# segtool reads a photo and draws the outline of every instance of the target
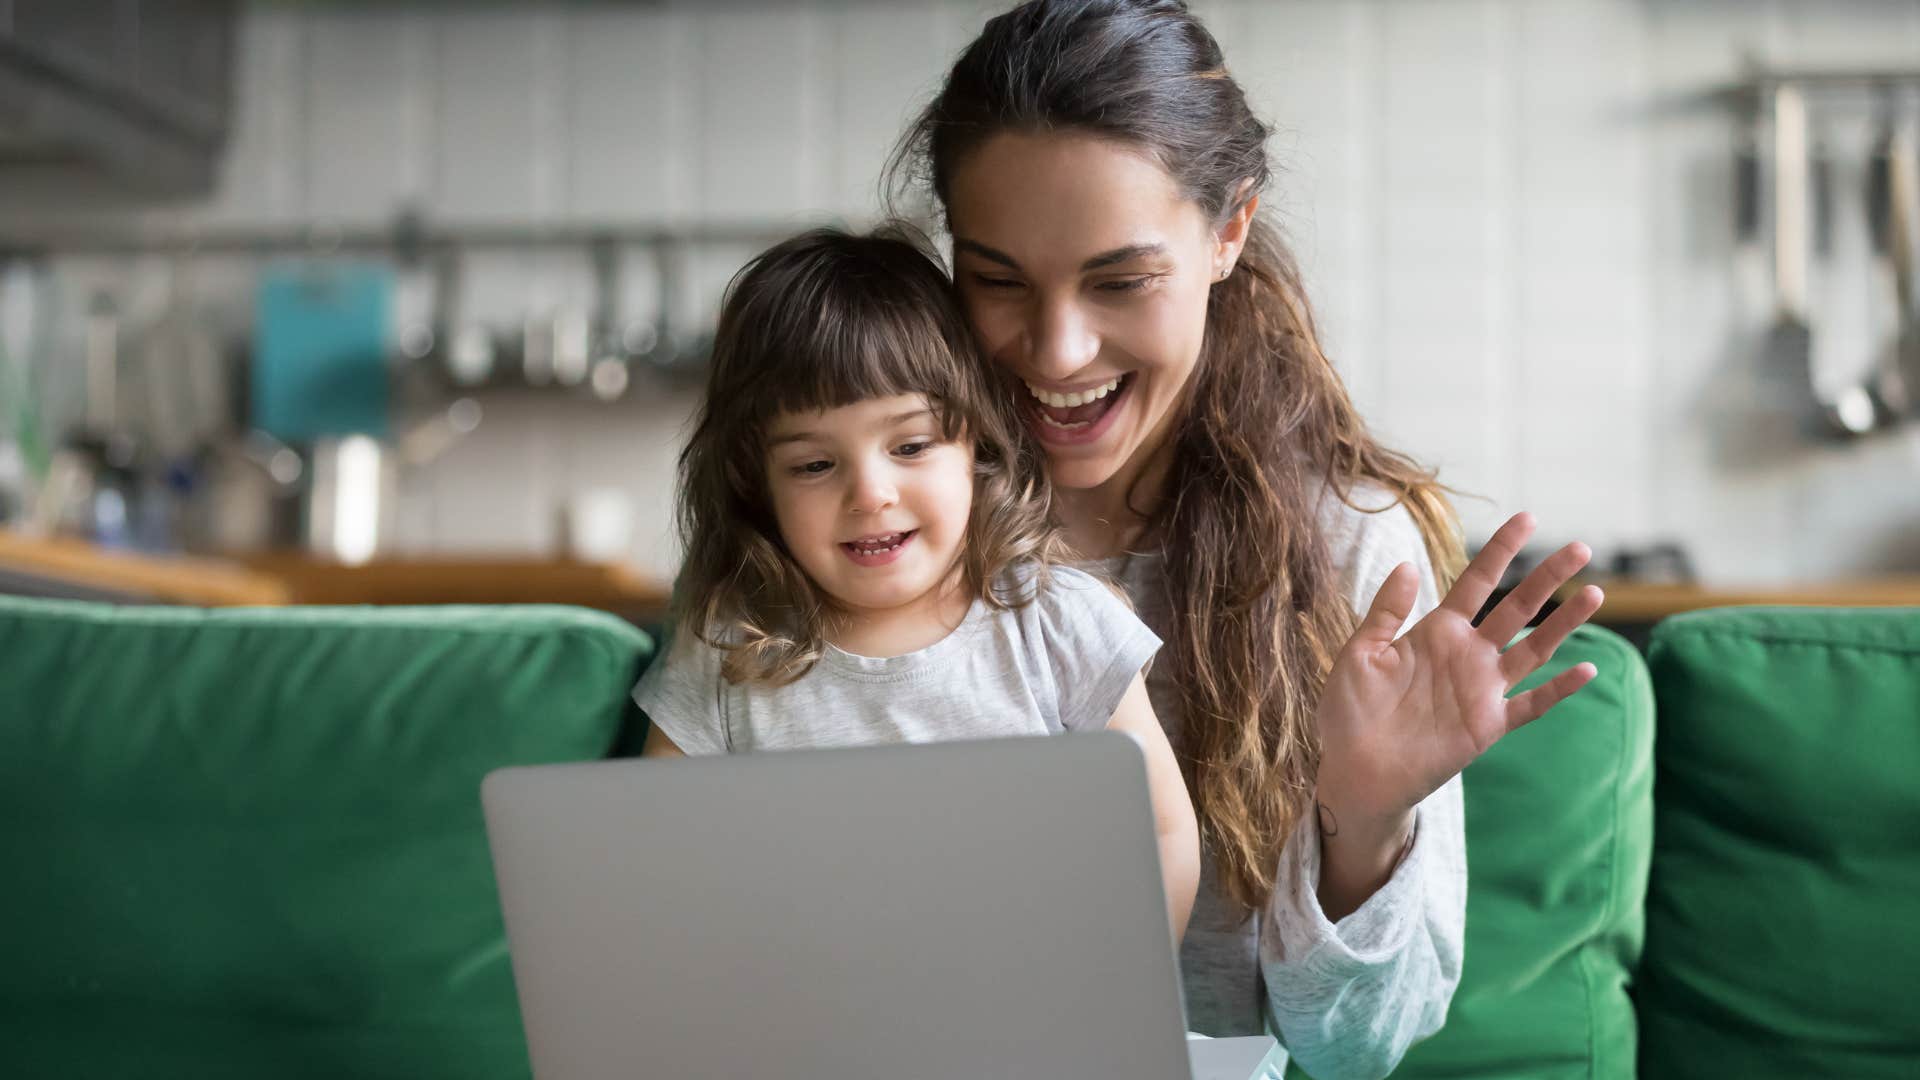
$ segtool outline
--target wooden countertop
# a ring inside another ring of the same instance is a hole
[[[641,619],[664,615],[670,596],[670,588],[623,564],[601,564],[528,557],[423,557],[386,559],[355,566],[324,561],[299,553],[275,553],[227,558],[203,558],[116,551],[65,538],[32,537],[0,529],[0,569],[51,583],[156,602],[210,606],[274,606],[290,604],[488,604],[551,603],[587,606]]]
[[[665,614],[671,588],[623,564],[601,564],[538,558],[448,556],[382,559],[358,567],[326,562],[300,553],[276,553],[229,558],[161,556],[104,549],[78,540],[27,536],[0,528],[0,569],[85,590],[164,602],[207,606],[311,604],[485,604],[552,603],[587,606],[645,620]],[[1920,606],[1920,576],[1892,576],[1822,583],[1761,587],[1678,585],[1596,577],[1575,581],[1563,593],[1590,582],[1604,587],[1607,598],[1595,621],[1604,625],[1650,624],[1675,613],[1712,607],[1746,605]]]
[[[1585,584],[1598,584],[1605,592],[1605,601],[1593,621],[1603,625],[1651,624],[1673,614],[1714,607],[1756,605],[1877,607],[1886,606],[1920,606],[1920,576],[1891,576],[1876,578],[1764,587],[1708,586],[1693,584],[1666,584],[1597,577],[1579,579],[1561,590],[1562,597]]]
[[[475,556],[445,556],[381,559],[357,566],[321,561],[295,552],[247,556],[243,561],[250,569],[285,583],[297,604],[495,604],[540,603],[570,604],[645,616],[664,613],[670,598],[670,588],[621,563],[588,563],[569,560]]]
[[[103,548],[82,541],[56,537],[36,537],[0,529],[0,567],[30,578],[71,585],[85,591],[121,595],[165,603],[216,606],[282,605],[294,602],[290,588],[279,579],[224,560],[184,557],[162,557]]]

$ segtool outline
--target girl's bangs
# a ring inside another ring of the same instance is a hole
[[[809,319],[787,321],[785,325],[800,331],[786,341],[764,343],[781,353],[767,366],[754,411],[763,422],[783,413],[820,412],[868,400],[903,395],[925,395],[949,438],[957,435],[970,394],[965,392],[959,366],[973,361],[946,337],[918,298],[833,295],[831,290],[819,298],[826,302]]]

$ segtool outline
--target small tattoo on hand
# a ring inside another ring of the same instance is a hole
[[[1333,837],[1338,835],[1337,819],[1332,810],[1323,803],[1316,802],[1319,827],[1322,837]]]

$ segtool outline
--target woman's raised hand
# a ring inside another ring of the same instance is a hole
[[[1439,606],[1395,640],[1417,597],[1418,576],[1411,563],[1398,566],[1380,587],[1366,616],[1333,664],[1319,706],[1322,806],[1383,821],[1399,817],[1461,771],[1506,734],[1539,717],[1586,684],[1596,674],[1592,664],[1580,663],[1527,693],[1507,697],[1511,689],[1548,662],[1563,640],[1597,611],[1604,597],[1596,586],[1579,589],[1523,641],[1512,640],[1591,556],[1585,544],[1570,543],[1542,562],[1475,627],[1473,621],[1534,529],[1533,517],[1522,512],[1509,519],[1468,566]]]

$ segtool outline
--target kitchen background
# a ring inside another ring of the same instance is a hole
[[[313,260],[336,260],[326,299],[373,321],[397,389],[391,402],[340,400],[387,429],[386,441],[326,460],[306,446],[298,476],[274,442],[246,443],[270,491],[390,468],[394,494],[353,555],[624,553],[650,575],[671,574],[673,459],[697,386],[700,336],[728,276],[756,246],[815,220],[872,221],[881,166],[907,120],[996,3],[661,3],[623,5],[273,3],[231,12],[231,120],[204,194],[160,194],[0,146],[0,363],[0,493],[24,521],[27,491],[65,435],[146,411],[146,445],[201,437],[155,434],[236,392],[219,382],[194,406],[159,407],[192,370],[250,369],[255,410],[278,409],[263,358],[300,353]],[[1815,233],[1808,273],[1813,373],[1779,365],[1772,246],[1774,141],[1755,137],[1754,71],[1920,72],[1920,0],[1268,0],[1196,2],[1276,136],[1277,180],[1265,203],[1302,255],[1330,352],[1372,425],[1456,486],[1471,540],[1520,507],[1538,513],[1548,542],[1583,537],[1606,559],[1676,544],[1705,583],[1774,584],[1920,572],[1920,417],[1876,425],[1847,394],[1890,350],[1902,324],[1875,223],[1874,154],[1888,130],[1920,126],[1920,80],[1806,94]],[[199,543],[258,544],[282,528],[230,497]],[[1877,429],[1851,438],[1812,432],[1818,399]],[[118,373],[113,401],[88,411],[89,370]],[[133,523],[122,538],[152,545],[191,531]],[[140,366],[169,364],[176,374],[140,382]],[[435,234],[471,241],[444,259]],[[35,7],[0,1],[0,22]]]

